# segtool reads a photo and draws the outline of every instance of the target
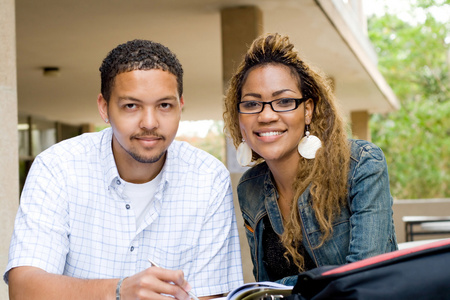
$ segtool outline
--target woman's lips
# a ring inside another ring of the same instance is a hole
[[[260,137],[265,137],[278,136],[283,134],[287,131],[273,130],[271,131],[263,131],[255,132],[256,135]]]

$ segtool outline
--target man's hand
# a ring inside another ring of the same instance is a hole
[[[190,298],[187,292],[190,292],[191,287],[187,281],[185,280],[183,272],[180,270],[173,271],[157,267],[151,267],[143,271],[125,279],[122,283],[120,294],[121,294],[121,300],[134,299],[168,299],[169,297],[164,295],[170,295],[180,300],[189,300]]]
[[[26,266],[12,268],[9,273],[9,291],[10,299],[55,300],[77,300],[81,299],[86,300],[96,300],[100,299],[111,300],[117,299],[115,294],[118,279],[82,279],[61,275],[49,273],[39,268]],[[127,278],[122,282],[121,290],[121,300],[136,299],[174,299],[168,296],[170,295],[180,300],[189,300],[188,292],[191,288],[189,284],[185,279],[182,270],[174,271],[156,267],[152,267]]]

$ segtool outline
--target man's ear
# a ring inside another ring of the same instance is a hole
[[[311,121],[313,116],[314,106],[314,102],[310,97],[305,103],[305,124],[309,125]]]
[[[107,102],[104,98],[102,94],[99,94],[97,100],[97,104],[100,115],[103,120],[107,123],[109,122],[108,115],[108,106]]]
[[[184,101],[184,97],[182,95],[180,98],[180,108],[182,109],[185,103]]]

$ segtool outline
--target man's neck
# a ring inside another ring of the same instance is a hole
[[[154,179],[161,171],[164,165],[167,155],[167,151],[157,162],[151,163],[145,163],[139,162],[127,154],[123,155],[124,153],[119,154],[115,151],[124,151],[123,149],[119,150],[115,150],[113,146],[113,153],[115,161],[120,177],[124,180],[128,182],[137,184],[144,183],[148,182]]]
[[[119,174],[121,178],[127,182],[138,184],[145,183],[150,181],[154,179],[161,171],[165,160],[165,156],[159,160],[161,161],[154,163],[136,163],[139,165],[133,166],[129,165],[125,168],[120,168],[116,161]]]

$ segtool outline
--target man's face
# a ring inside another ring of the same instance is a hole
[[[169,146],[175,137],[181,116],[181,110],[185,100],[178,94],[176,76],[168,72],[156,69],[151,70],[137,70],[118,74],[115,78],[108,105],[100,94],[98,101],[99,110],[104,119],[108,118],[113,130],[113,140],[112,144],[114,156],[118,166],[161,162]]]

